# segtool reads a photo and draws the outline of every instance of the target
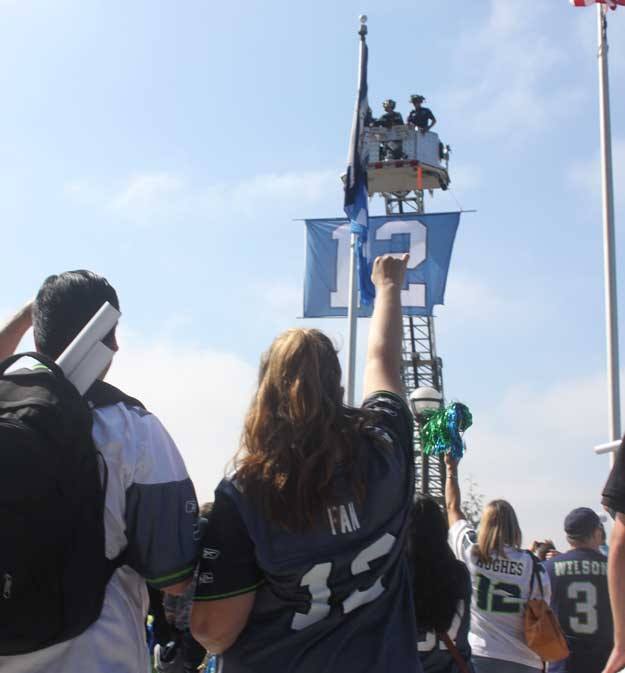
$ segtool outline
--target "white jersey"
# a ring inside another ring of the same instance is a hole
[[[194,526],[197,514],[195,495],[183,461],[174,443],[156,417],[138,408],[118,404],[94,410],[93,415],[93,437],[108,466],[108,481],[104,514],[106,557],[115,558],[123,549],[127,549],[129,564],[117,569],[108,584],[101,614],[98,620],[76,638],[28,654],[0,657],[0,673],[144,673],[150,669],[145,630],[148,600],[145,577],[155,586],[166,586],[192,574],[195,556]]]
[[[523,628],[523,611],[528,598],[541,598],[539,584],[535,581],[531,597],[529,593],[533,569],[533,563],[529,552],[505,546],[505,557],[494,556],[488,563],[481,562],[477,553],[476,533],[466,520],[460,520],[451,527],[449,533],[449,542],[457,558],[465,563],[470,571],[473,589],[469,641],[473,655],[513,662],[542,670],[542,663],[539,657],[526,646]],[[545,601],[550,602],[551,589],[548,574],[540,569]]]

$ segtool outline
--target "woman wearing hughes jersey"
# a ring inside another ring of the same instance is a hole
[[[428,496],[421,496],[415,501],[408,544],[408,553],[413,574],[415,613],[418,631],[417,649],[424,673],[475,673],[471,660],[471,649],[468,641],[471,599],[471,578],[465,564],[457,560],[448,544],[448,526],[441,508],[435,500]]]
[[[223,480],[216,490],[214,507],[204,538],[192,619],[193,635],[213,653],[223,652],[223,673],[359,673],[363,670],[421,672],[415,653],[416,632],[408,563],[404,551],[414,486],[411,416],[403,398],[400,376],[402,327],[400,297],[407,260],[385,256],[375,260],[372,277],[377,293],[370,331],[364,381],[364,404],[356,409],[344,405],[340,366],[333,343],[319,330],[292,329],[277,337],[262,361],[257,390],[248,414],[233,476]]]
[[[542,670],[542,661],[525,643],[523,624],[523,611],[528,598],[541,598],[538,582],[533,583],[534,589],[530,597],[531,580],[534,566],[530,552],[521,549],[522,535],[514,509],[506,500],[494,500],[484,508],[477,535],[462,513],[457,470],[459,462],[446,455],[447,469],[445,495],[450,531],[450,543],[457,558],[465,562],[471,574],[473,589],[469,640],[477,673],[535,673],[536,669]],[[550,586],[547,574],[540,568],[545,601],[550,601]]]

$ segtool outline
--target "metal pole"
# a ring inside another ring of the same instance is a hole
[[[353,406],[354,404],[356,349],[357,343],[358,294],[356,247],[357,247],[357,235],[351,232],[350,247],[349,290],[348,319],[347,380],[346,400],[348,405]]]
[[[606,323],[607,365],[609,400],[609,437],[614,441],[621,438],[619,369],[617,297],[614,219],[613,179],[608,69],[607,18],[605,5],[597,5],[598,37],[599,91],[602,189],[604,267],[604,284]],[[614,453],[610,453],[611,465],[614,461]]]
[[[357,269],[357,234],[352,231],[350,239],[349,295],[348,314],[348,336],[347,369],[346,376],[347,380],[346,399],[348,405],[353,406],[355,393],[355,373],[357,338],[358,303],[359,287]],[[358,117],[362,103],[363,70],[366,66],[366,53],[367,16],[362,14],[359,18],[359,29],[358,33],[360,37],[359,63],[358,76],[358,98],[355,111],[350,142],[350,162],[354,161],[357,154],[356,147],[351,144],[355,141],[354,132],[362,132],[358,125]],[[364,76],[364,82],[366,87],[366,70]]]

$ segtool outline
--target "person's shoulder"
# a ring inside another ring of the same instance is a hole
[[[223,477],[215,489],[215,493],[222,493],[232,498],[240,497],[243,493],[242,488],[240,484],[237,480],[235,474],[231,474]]]
[[[460,519],[449,527],[449,542],[452,550],[458,559],[465,562],[473,557],[473,552],[476,546],[477,540],[477,533],[470,523],[465,519]]]
[[[450,526],[449,531],[449,535],[452,537],[457,537],[463,535],[468,536],[473,542],[477,542],[477,535],[475,530],[471,524],[467,519],[463,518],[458,520]]]
[[[372,393],[363,401],[362,408],[373,410],[382,411],[393,416],[397,416],[400,412],[411,417],[411,413],[405,399],[396,393],[388,391],[380,390]]]
[[[130,395],[116,386],[104,381],[98,380],[90,387],[85,396],[89,404],[92,409],[105,408],[120,405],[143,415],[149,414],[143,403],[138,399]]]
[[[243,515],[248,509],[255,511],[255,503],[249,502],[241,485],[237,480],[235,474],[224,476],[215,489],[215,493],[216,503],[219,499],[220,507],[224,507],[229,510],[233,508],[237,510]]]
[[[406,402],[403,398],[395,393],[386,391],[377,391],[368,396],[362,403],[362,409],[370,414],[370,420],[367,424],[367,431],[371,436],[378,437],[391,444],[398,445],[411,444],[413,425],[413,418]]]

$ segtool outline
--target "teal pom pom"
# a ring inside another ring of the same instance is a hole
[[[427,412],[421,416],[422,420],[420,431],[420,438],[423,453],[427,455],[441,455],[447,453],[456,459],[460,459],[464,452],[464,446],[461,434],[473,424],[472,415],[467,406],[461,403],[456,402],[441,410]]]

